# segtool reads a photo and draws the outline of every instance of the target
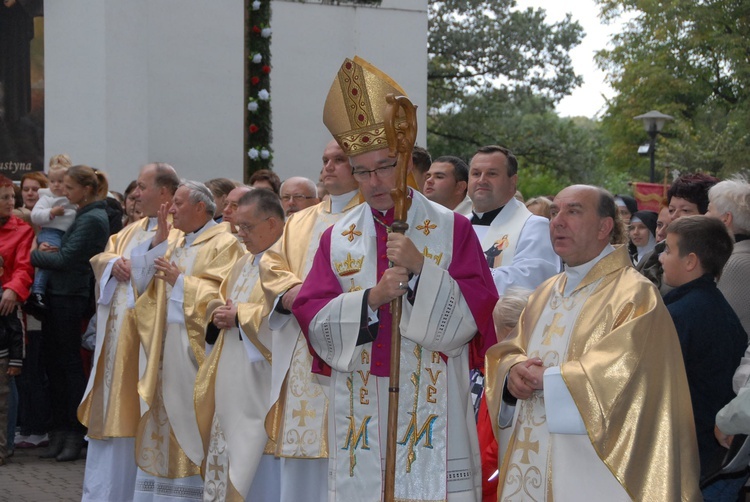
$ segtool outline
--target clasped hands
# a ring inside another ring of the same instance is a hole
[[[543,390],[543,375],[546,368],[543,364],[541,359],[537,357],[526,360],[511,367],[507,381],[507,387],[509,392],[517,399],[529,399],[535,390]]]
[[[409,238],[399,233],[389,233],[386,248],[386,256],[393,266],[385,271],[375,287],[370,290],[368,301],[370,308],[374,310],[407,292],[410,274],[420,275],[424,262],[424,256]]]
[[[231,299],[227,299],[226,305],[221,306],[215,309],[212,316],[212,321],[215,326],[220,329],[228,329],[236,327],[237,305],[233,304]]]

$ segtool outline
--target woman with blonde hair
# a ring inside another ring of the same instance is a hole
[[[42,325],[45,364],[49,381],[51,400],[52,429],[49,447],[41,454],[42,458],[55,458],[59,461],[77,460],[83,445],[84,427],[78,422],[76,413],[86,385],[80,351],[82,329],[92,312],[91,304],[93,297],[93,273],[89,263],[90,258],[103,251],[109,237],[109,223],[104,200],[109,189],[105,174],[86,166],[78,165],[69,168],[64,177],[64,192],[69,201],[78,207],[74,221],[63,237],[59,248],[44,244],[30,254],[33,265],[50,271],[47,288],[48,302],[48,311]]]

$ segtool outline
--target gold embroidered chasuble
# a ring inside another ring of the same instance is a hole
[[[274,335],[272,351],[274,355],[272,390],[271,394],[274,405],[267,416],[266,427],[269,437],[276,442],[276,455],[282,457],[307,458],[328,458],[328,424],[327,420],[329,401],[317,375],[311,372],[312,360],[306,340],[296,319],[291,315],[289,319]],[[351,210],[361,204],[361,197],[358,191],[340,213],[332,213],[330,201],[325,201],[315,206],[293,214],[287,220],[282,238],[264,253],[260,263],[261,283],[269,305],[273,305],[278,297],[292,287],[302,283],[310,269],[323,232]]]
[[[100,301],[100,291],[110,279],[117,282],[110,300],[105,304],[97,304],[97,340],[91,373],[84,396],[78,410],[78,420],[88,428],[87,435],[98,440],[113,437],[134,437],[140,417],[140,407],[137,389],[138,373],[139,338],[136,330],[133,300],[136,296],[132,282],[119,282],[110,275],[110,262],[121,257],[128,259],[133,248],[153,237],[155,229],[147,230],[149,219],[143,218],[111,236],[104,251],[90,259],[97,280],[96,297]]]
[[[185,236],[180,232],[171,232],[165,257],[178,265],[183,272],[183,317],[181,323],[167,323],[167,310],[172,287],[161,280],[152,279],[146,290],[136,301],[136,315],[138,332],[145,355],[138,390],[146,408],[140,420],[136,440],[136,462],[143,471],[158,477],[177,478],[200,474],[198,464],[202,455],[202,444],[196,421],[194,402],[194,387],[196,374],[205,357],[205,322],[208,303],[218,298],[221,282],[230,272],[235,262],[245,254],[245,249],[230,232],[228,222],[203,230],[190,245],[186,245]]]
[[[559,366],[563,380],[583,420],[588,438],[599,459],[633,500],[699,500],[697,446],[688,386],[676,332],[668,312],[652,284],[633,269],[625,248],[621,247],[597,262],[568,298],[563,295],[566,279],[565,273],[552,277],[535,291],[510,338],[491,348],[486,357],[488,406],[496,435],[505,379],[512,366],[534,356],[542,356],[546,366]],[[547,434],[543,392],[535,392],[531,399],[518,402],[509,447],[501,461],[499,500],[516,500],[538,483],[543,499],[552,500],[554,474],[549,458],[566,459],[570,464],[577,461],[575,452],[554,450],[557,439],[568,440],[569,434]],[[541,472],[535,477],[530,467],[538,456],[542,457]],[[557,340],[568,331],[569,337],[566,346],[556,347]],[[565,310],[573,319],[566,326],[560,325]]]
[[[239,260],[221,286],[220,299],[208,307],[207,320],[216,306],[224,305],[229,298],[236,306],[242,333],[238,327],[221,331],[210,353],[199,370],[195,388],[195,407],[205,454],[201,469],[204,480],[204,498],[215,500],[242,501],[249,492],[262,453],[274,454],[274,444],[268,440],[264,425],[266,415],[270,407],[271,365],[271,333],[267,326],[270,307],[266,302],[260,284],[256,256],[248,253]],[[249,350],[244,344],[252,344]]]

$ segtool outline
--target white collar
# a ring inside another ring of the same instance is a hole
[[[565,266],[565,273],[567,277],[566,285],[563,292],[563,296],[569,296],[580,283],[583,279],[599,261],[615,250],[614,246],[607,244],[598,256],[586,263],[573,267]]]
[[[218,224],[211,218],[204,226],[194,232],[188,233],[190,234],[185,234],[185,246],[187,247],[191,246],[196,239],[201,234],[206,230]]]
[[[331,213],[341,213],[346,206],[358,192],[358,189],[356,189],[353,191],[338,195],[328,194],[331,202]]]

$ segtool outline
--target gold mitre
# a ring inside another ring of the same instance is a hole
[[[405,91],[390,77],[367,61],[355,56],[353,60],[345,59],[329,91],[324,108],[323,122],[346,154],[352,156],[388,147],[385,130],[386,94],[406,95]]]

